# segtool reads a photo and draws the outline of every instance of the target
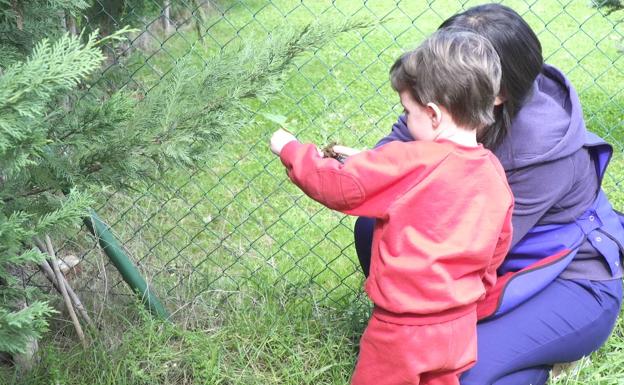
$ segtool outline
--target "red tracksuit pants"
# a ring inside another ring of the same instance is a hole
[[[423,325],[402,325],[386,322],[377,318],[374,311],[360,342],[360,353],[350,385],[459,385],[459,374],[473,366],[476,360],[477,345],[476,328],[476,314],[472,313],[447,322]]]

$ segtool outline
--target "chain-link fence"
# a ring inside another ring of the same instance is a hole
[[[277,293],[286,300],[333,308],[365,305],[361,292],[362,276],[355,253],[352,234],[353,219],[330,211],[306,198],[287,181],[279,161],[271,155],[266,142],[275,126],[263,113],[286,117],[286,125],[303,139],[321,144],[335,141],[354,147],[368,148],[389,132],[400,111],[397,98],[388,85],[388,70],[396,57],[419,42],[449,16],[479,2],[450,0],[430,1],[203,0],[175,1],[101,1],[89,11],[88,17],[75,22],[80,28],[98,28],[106,34],[127,24],[139,29],[127,43],[107,49],[108,63],[94,84],[110,88],[128,87],[147,95],[156,83],[185,57],[192,57],[198,48],[216,54],[243,41],[262,40],[279,25],[301,25],[318,19],[329,21],[353,17],[384,21],[369,29],[347,32],[327,46],[300,58],[287,78],[283,90],[269,101],[248,106],[258,119],[236,135],[225,135],[210,164],[199,165],[191,173],[168,170],[159,182],[122,194],[111,191],[101,196],[100,216],[107,222],[162,301],[177,320],[193,321],[192,314],[209,308],[217,317],[222,304],[233,297],[251,299],[260,293]],[[571,79],[584,103],[587,125],[615,145],[616,152],[605,188],[617,207],[622,207],[621,183],[624,178],[622,159],[623,74],[622,25],[586,1],[569,0],[521,0],[505,2],[524,16],[542,40],[546,61],[562,69]],[[62,245],[60,257],[76,256],[81,260],[70,277],[95,311],[131,293],[96,245],[84,231]]]

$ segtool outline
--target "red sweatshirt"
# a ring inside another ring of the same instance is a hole
[[[442,322],[459,317],[476,309],[476,304],[496,281],[496,271],[509,249],[512,231],[511,222],[513,196],[506,180],[504,170],[495,156],[480,145],[476,147],[462,146],[450,141],[443,140],[434,142],[415,141],[390,143],[349,157],[343,164],[334,159],[321,157],[314,145],[293,141],[284,146],[280,156],[291,180],[313,199],[330,208],[351,215],[373,217],[377,219],[373,237],[370,274],[366,282],[366,291],[376,306],[377,316],[394,323],[415,325]]]

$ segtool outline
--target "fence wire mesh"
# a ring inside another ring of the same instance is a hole
[[[192,172],[167,171],[160,181],[131,193],[103,192],[98,209],[166,307],[180,319],[187,319],[197,306],[217,310],[231,295],[275,289],[294,301],[332,307],[366,302],[361,294],[362,277],[353,245],[353,219],[330,211],[306,198],[288,182],[277,159],[270,154],[266,142],[275,125],[263,118],[263,113],[285,116],[287,126],[303,139],[322,144],[335,141],[354,147],[367,148],[389,132],[401,110],[388,82],[388,70],[396,57],[419,42],[449,16],[479,2],[446,0],[432,1],[213,0],[173,1],[125,1],[97,1],[84,18],[77,20],[77,26],[107,33],[127,25],[138,29],[126,44],[107,47],[108,63],[93,83],[112,90],[125,86],[145,95],[185,57],[194,57],[197,49],[216,54],[243,41],[261,40],[281,25],[300,25],[316,20],[339,20],[356,17],[385,21],[368,29],[346,33],[328,45],[298,59],[281,92],[268,102],[249,105],[256,117],[256,122],[235,135],[225,135],[210,164],[200,165]],[[604,187],[618,209],[623,203],[622,125],[623,99],[622,23],[585,1],[521,0],[503,2],[521,13],[541,38],[546,61],[559,67],[571,78],[584,105],[587,126],[615,145],[616,153]],[[95,296],[94,303],[131,294],[128,288],[84,230],[62,245],[60,256],[77,255],[81,261],[72,279],[76,287]],[[29,276],[30,284],[37,284],[39,276]]]

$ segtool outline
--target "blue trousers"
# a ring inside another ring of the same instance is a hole
[[[598,281],[557,279],[541,292],[511,311],[498,317],[480,322],[477,326],[478,348],[476,365],[462,375],[460,379],[461,385],[542,385],[546,383],[553,364],[574,361],[593,352],[602,346],[611,333],[620,310],[622,295],[622,280]],[[369,270],[374,219],[362,218],[357,219],[354,232],[356,251],[364,273],[368,275]]]

